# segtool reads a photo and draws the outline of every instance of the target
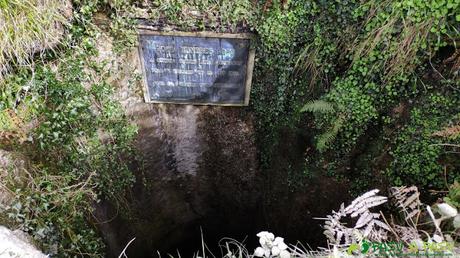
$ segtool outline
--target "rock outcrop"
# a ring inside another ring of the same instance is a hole
[[[28,238],[26,234],[20,231],[16,230],[17,231],[12,231],[3,226],[0,226],[0,256],[5,258],[9,257],[32,258],[42,258],[49,257],[45,255],[34,246]]]

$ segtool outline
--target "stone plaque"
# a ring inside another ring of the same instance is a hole
[[[194,104],[227,105],[243,106],[249,104],[249,95],[252,77],[252,72],[254,61],[254,50],[250,49],[251,34],[224,34],[204,32],[161,32],[145,30],[141,30],[139,36],[139,51],[143,67],[145,82],[145,98],[147,102],[162,103]]]

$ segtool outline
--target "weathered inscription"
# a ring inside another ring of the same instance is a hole
[[[140,50],[145,76],[147,94],[145,99],[150,102],[161,102],[203,104],[248,105],[250,79],[251,81],[253,56],[250,50],[250,38],[228,38],[173,35],[157,35],[150,33],[148,34],[140,34]]]

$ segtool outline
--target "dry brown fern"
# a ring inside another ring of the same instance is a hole
[[[24,130],[24,123],[22,119],[16,114],[16,112],[10,109],[8,109],[0,112],[4,113],[0,115],[4,116],[8,120],[9,124],[6,128],[0,124],[0,145],[9,145],[15,142],[23,142],[27,138],[26,134]]]
[[[442,130],[436,132],[431,135],[436,136],[446,138],[456,138],[460,137],[460,125],[455,125],[453,126],[447,127]]]
[[[415,226],[417,222],[418,217],[421,212],[420,208],[422,204],[419,199],[420,195],[417,187],[413,186],[409,187],[402,186],[400,187],[392,187],[390,190],[391,196],[395,198],[396,205],[400,208],[403,213],[406,222],[412,222],[411,226]]]
[[[399,239],[407,244],[411,243],[414,239],[420,239],[420,236],[416,228],[397,225],[393,225],[393,227],[392,227],[394,231],[398,236]]]

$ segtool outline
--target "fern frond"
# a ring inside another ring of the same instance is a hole
[[[338,134],[334,134],[332,131],[328,131],[318,136],[317,144],[317,148],[320,152],[324,152],[329,146],[329,143],[333,142],[335,139],[337,135]]]
[[[324,233],[329,239],[330,243],[338,245],[343,244],[347,245],[361,241],[358,239],[366,238],[372,241],[381,241],[386,239],[390,230],[390,226],[378,219],[382,216],[378,213],[371,213],[368,209],[381,205],[387,201],[387,197],[376,195],[380,191],[376,189],[364,194],[353,200],[351,204],[345,208],[343,204],[338,212],[333,211],[332,215],[327,216],[326,222],[324,228],[325,229]],[[359,217],[353,228],[346,227],[339,221],[343,218],[348,216],[353,217]]]
[[[351,217],[355,217],[363,215],[367,215],[366,214],[370,208],[381,205],[387,201],[387,197],[381,196],[379,196],[375,195],[379,192],[378,188],[373,190],[369,191],[355,199],[350,205],[345,208],[345,212],[348,214],[351,214]]]
[[[315,100],[307,103],[304,106],[300,111],[303,112],[324,113],[331,113],[335,111],[333,104],[329,102],[322,100]]]
[[[419,239],[421,238],[416,228],[402,226],[395,224],[394,226],[393,224],[393,229],[398,236],[403,242],[408,243],[409,243],[415,239]]]
[[[360,229],[364,228],[363,236],[368,237],[372,232],[376,233],[375,232],[381,229],[388,231],[390,231],[390,229],[386,224],[379,220],[381,214],[377,213],[372,213],[368,210],[373,207],[379,206],[387,201],[387,197],[376,195],[380,190],[374,189],[364,194],[353,200],[351,204],[344,209],[345,213],[350,215],[350,217],[359,217],[355,225],[354,229]],[[384,231],[374,235],[383,237]]]
[[[412,221],[412,219],[417,217],[421,212],[420,207],[422,204],[419,198],[420,194],[416,186],[407,187],[403,186],[401,187],[393,187],[390,189],[391,195],[395,198],[397,206],[403,211],[405,219],[407,222],[411,221],[415,227],[416,222]]]
[[[339,116],[334,122],[332,128],[324,133],[318,136],[317,141],[317,148],[320,152],[324,152],[329,146],[336,138],[339,132],[342,127],[344,119],[343,116]]]

